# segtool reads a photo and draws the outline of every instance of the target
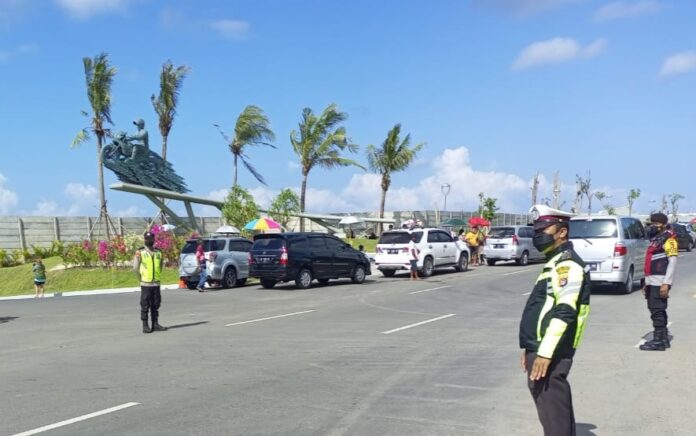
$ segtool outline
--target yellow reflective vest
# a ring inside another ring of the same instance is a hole
[[[161,282],[162,253],[158,250],[150,251],[146,249],[140,249],[140,258],[141,258],[139,270],[141,279],[141,282]]]

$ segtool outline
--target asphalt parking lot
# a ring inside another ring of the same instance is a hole
[[[170,331],[142,335],[137,293],[6,301],[0,302],[0,435],[422,435],[538,435],[542,433],[519,364],[517,333],[519,317],[540,264],[521,267],[504,264],[460,273],[443,272],[423,281],[409,282],[406,274],[387,279],[376,273],[363,285],[353,285],[347,280],[299,291],[287,285],[268,290],[255,286],[204,293],[181,290],[164,291],[160,320]],[[592,309],[587,330],[570,375],[579,435],[689,435],[696,426],[696,386],[693,375],[696,299],[696,261],[691,253],[681,253],[669,311],[674,341],[669,352],[640,352],[636,346],[652,326],[640,291],[623,296],[602,290],[592,296]]]

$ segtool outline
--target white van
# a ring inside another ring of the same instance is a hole
[[[576,252],[590,268],[590,275],[592,283],[598,285],[603,284],[616,285],[625,293],[632,292],[635,280],[644,281],[644,264],[646,252],[649,242],[643,225],[637,218],[606,215],[597,216],[578,216],[571,218],[569,226],[569,237],[573,244]]]

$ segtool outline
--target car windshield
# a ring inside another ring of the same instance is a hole
[[[515,232],[514,228],[510,227],[495,227],[490,230],[489,234],[489,238],[508,238],[514,236]]]
[[[589,219],[587,220],[571,220],[569,226],[569,238],[574,239],[599,238],[610,238],[617,237],[617,228],[616,221],[611,219]]]
[[[276,249],[281,249],[285,244],[285,240],[282,238],[260,238],[255,241],[253,245],[253,250]]]
[[[208,239],[203,240],[204,246],[204,251],[206,252],[223,250],[225,246],[225,240],[221,239],[216,239],[214,240]],[[188,240],[185,244],[182,250],[181,254],[188,254],[195,253],[197,246],[197,240]]]
[[[411,239],[411,235],[416,235],[416,243],[420,242],[424,232],[416,232],[410,233],[401,231],[403,232],[386,232],[382,234],[377,244],[408,244]]]

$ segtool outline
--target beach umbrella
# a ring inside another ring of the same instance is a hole
[[[357,217],[353,216],[345,216],[339,221],[339,225],[347,225],[349,230],[349,239],[350,237],[352,232],[351,225],[354,224],[361,222],[361,219]]]
[[[271,229],[281,229],[280,224],[273,220],[264,216],[263,218],[256,219],[251,221],[244,226],[245,229],[250,230],[258,230],[263,231]]]
[[[215,233],[222,234],[237,234],[241,233],[239,229],[233,226],[227,225],[225,225],[218,228]]]

